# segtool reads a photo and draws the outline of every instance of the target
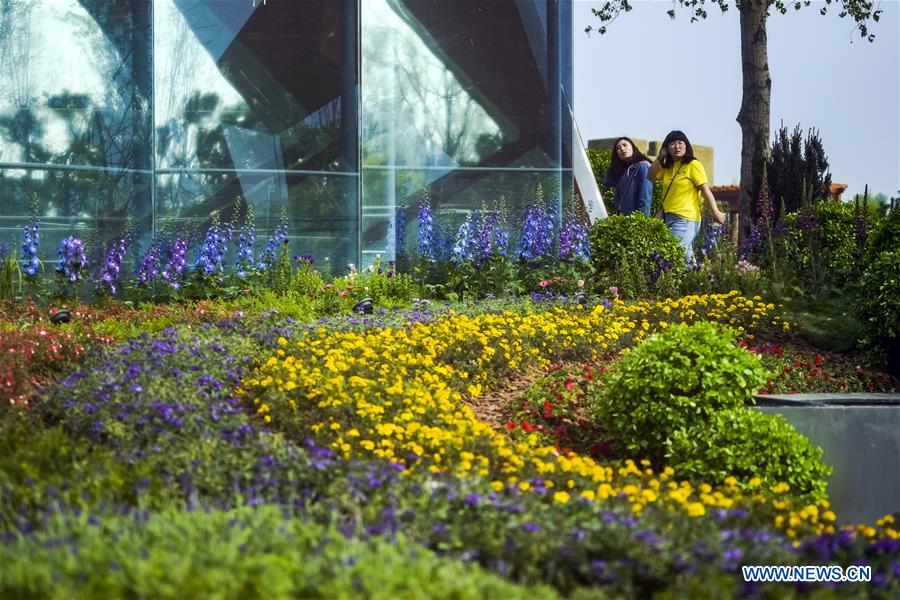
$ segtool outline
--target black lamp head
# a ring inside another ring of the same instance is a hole
[[[587,299],[586,295],[582,292],[577,292],[572,299],[574,304],[583,306],[587,304]]]
[[[61,310],[54,313],[50,318],[51,323],[55,325],[59,325],[65,323],[69,323],[71,320],[71,313],[67,310]]]
[[[373,300],[370,298],[364,298],[357,303],[353,308],[353,312],[356,312],[366,314],[372,314],[374,310]]]

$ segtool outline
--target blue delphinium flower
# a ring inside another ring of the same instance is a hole
[[[451,251],[451,256],[454,261],[459,262],[470,260],[475,260],[477,253],[476,244],[477,246],[477,227],[474,219],[472,213],[470,213],[460,227],[458,231],[454,245]]]
[[[86,264],[85,251],[84,243],[80,239],[70,236],[61,241],[57,254],[60,261],[55,271],[71,283],[74,283],[81,279],[82,274],[82,270]]]
[[[245,277],[249,271],[253,268],[253,248],[255,240],[253,210],[252,206],[248,202],[246,210],[246,216],[244,224],[237,238],[237,249],[235,261],[236,272],[239,277]]]
[[[226,251],[227,235],[222,229],[219,221],[218,214],[214,214],[210,226],[207,230],[203,244],[201,248],[195,264],[196,271],[205,276],[224,272],[224,256]]]
[[[151,240],[149,245],[142,258],[139,264],[138,271],[138,283],[142,288],[153,283],[159,275],[160,256],[162,251],[162,244],[157,240]]]
[[[127,250],[127,241],[125,235],[113,240],[108,250],[103,264],[100,271],[98,286],[100,290],[113,295],[116,293],[121,271],[121,266]]]
[[[559,241],[559,258],[563,260],[571,260],[575,258],[586,260],[590,258],[587,234],[587,227],[573,218],[569,218],[560,230]]]
[[[282,209],[281,221],[275,231],[269,236],[266,247],[258,260],[258,268],[261,270],[268,270],[274,266],[279,251],[282,246],[288,239],[288,221],[286,209]]]
[[[9,251],[9,247],[7,243],[4,241],[0,241],[0,261],[1,261],[5,258]]]
[[[436,259],[435,236],[435,228],[433,214],[429,197],[427,191],[419,206],[418,213],[418,224],[417,251],[418,255],[430,260]]]
[[[162,279],[168,283],[174,291],[179,289],[186,273],[187,265],[186,257],[189,244],[188,238],[179,238],[172,246],[168,263],[162,272]]]
[[[40,262],[38,258],[38,254],[40,237],[40,229],[36,214],[33,210],[30,220],[24,227],[22,249],[23,256],[22,261],[22,269],[26,275],[33,277],[37,276],[40,269]]]
[[[477,256],[476,260],[480,262],[489,258],[495,255],[504,256],[508,253],[509,239],[509,235],[501,228],[501,218],[499,212],[483,212],[478,220],[477,235]]]
[[[522,236],[519,241],[518,252],[519,258],[526,261],[538,259],[551,253],[553,246],[553,234],[554,224],[552,216],[543,206],[531,206],[527,211]]]
[[[394,230],[394,243],[395,255],[398,259],[407,257],[406,241],[406,206],[399,206],[395,209]]]

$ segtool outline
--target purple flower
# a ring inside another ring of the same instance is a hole
[[[535,523],[531,522],[526,522],[521,526],[522,530],[528,533],[534,533],[540,530],[540,526]]]
[[[138,270],[138,283],[142,288],[156,281],[159,274],[159,266],[162,243],[152,239],[149,245],[141,260]]]
[[[553,236],[554,222],[550,213],[542,206],[534,206],[529,208],[526,214],[525,223],[522,236],[519,241],[518,252],[519,258],[526,261],[534,260],[550,254],[553,247]]]
[[[258,260],[258,269],[265,270],[272,268],[275,264],[279,249],[288,238],[289,226],[287,212],[286,208],[283,208],[279,225],[268,239],[266,247]]]
[[[584,260],[590,259],[589,247],[587,237],[587,227],[582,223],[575,219],[574,216],[567,218],[560,231],[559,240],[559,258],[563,260],[571,260],[577,258]]]
[[[207,276],[224,272],[224,266],[223,262],[227,246],[228,237],[220,226],[218,214],[214,214],[212,218],[211,224],[206,233],[204,241],[195,264],[195,269],[202,275]]]
[[[185,238],[181,238],[174,243],[171,250],[168,263],[162,273],[162,278],[175,290],[179,289],[184,278],[187,269],[186,258],[189,241]]]
[[[102,268],[101,266],[98,288],[112,295],[116,293],[121,271],[121,266],[126,254],[128,243],[124,235],[112,241],[108,250]]]
[[[239,277],[245,277],[249,271],[253,268],[253,248],[255,240],[255,228],[252,204],[247,203],[245,221],[236,241],[237,249],[235,259],[235,266],[236,272]]]
[[[429,197],[426,191],[426,194],[419,206],[418,217],[417,253],[428,260],[432,260],[436,258],[435,236],[435,226]]]
[[[40,262],[38,258],[38,254],[40,235],[40,229],[37,217],[37,201],[35,196],[32,201],[30,218],[23,230],[22,257],[22,269],[26,275],[33,277],[37,277],[40,267]]]
[[[59,261],[56,272],[71,283],[75,283],[81,279],[82,270],[86,263],[84,243],[80,239],[70,236],[61,241],[57,254]]]

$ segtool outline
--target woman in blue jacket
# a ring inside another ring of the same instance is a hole
[[[652,183],[647,176],[651,164],[628,137],[620,137],[614,142],[611,162],[604,179],[604,185],[615,188],[614,203],[620,214],[628,215],[635,211],[640,211],[646,216],[650,215],[652,200]]]

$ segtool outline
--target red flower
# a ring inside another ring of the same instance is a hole
[[[776,344],[774,347],[773,351],[776,357],[781,357],[783,353],[783,349],[781,345]]]
[[[531,425],[529,421],[527,419],[523,421],[522,426],[523,430],[527,433],[530,433],[536,430],[537,430],[537,428]]]
[[[553,405],[549,401],[545,401],[544,404],[544,418],[549,418],[552,414]]]
[[[513,431],[517,427],[515,423],[512,421],[510,421],[506,423],[505,427],[507,431]]]
[[[575,386],[574,381],[571,379],[566,379],[565,384],[564,384],[567,391],[573,391]]]
[[[816,360],[815,362],[816,366],[822,366],[823,362],[822,356],[818,354],[816,356]]]

